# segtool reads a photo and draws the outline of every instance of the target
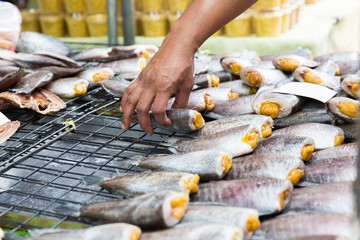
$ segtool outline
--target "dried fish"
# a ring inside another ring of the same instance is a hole
[[[284,94],[272,92],[272,90],[265,90],[260,92],[252,103],[252,107],[254,111],[258,114],[269,116],[274,119],[275,118],[282,118],[288,116],[292,113],[296,112],[300,108],[304,101],[303,98],[290,94]]]
[[[327,110],[323,109],[325,110],[318,110],[299,112],[295,113],[283,118],[278,118],[274,119],[274,127],[277,128],[281,128],[288,127],[292,125],[296,125],[306,123],[331,123],[333,122],[333,118],[328,114]]]
[[[154,127],[162,129],[171,132],[175,132],[190,133],[202,128],[205,124],[205,122],[201,114],[198,112],[194,110],[188,109],[170,109],[166,111],[167,117],[171,119],[172,125],[170,126],[165,126],[158,124],[153,114],[151,112],[150,117],[150,124]]]
[[[203,151],[198,151],[182,154],[163,156],[156,156],[148,158],[137,160],[139,161],[135,164],[140,167],[158,171],[164,171],[168,172],[173,171],[188,172],[193,174],[197,173],[202,181],[216,180],[220,179],[229,172],[232,166],[232,158],[229,154],[217,151],[207,150]]]
[[[253,94],[257,92],[257,88],[253,87],[250,87],[245,84],[244,83],[242,80],[233,80],[235,81],[231,81],[220,83],[218,87],[221,88],[231,88],[233,92],[237,93],[239,96],[243,96]]]
[[[6,49],[2,49],[1,47],[0,52],[0,59],[8,61],[13,62],[15,57],[18,54],[14,52]]]
[[[127,88],[131,83],[131,82],[126,80],[117,78],[116,80],[112,79],[113,80],[103,80],[101,81],[101,85],[106,91],[107,92],[117,97],[122,97],[125,92]]]
[[[230,206],[252,208],[258,210],[260,215],[272,214],[283,210],[290,200],[290,197],[293,187],[292,183],[288,180],[284,180],[272,178],[248,178],[250,179],[234,180],[227,180],[217,181],[201,184],[198,193],[193,196],[192,200],[196,202],[224,204]]]
[[[215,106],[215,104],[214,100],[212,96],[206,92],[201,91],[192,91],[189,96],[188,102],[186,107],[184,108],[188,109],[192,109],[195,110],[199,112],[202,112],[206,110],[208,111],[212,110]],[[170,109],[175,101],[175,97],[169,99],[167,108]]]
[[[25,75],[24,70],[16,67],[1,67],[0,70],[1,75],[0,80],[0,92],[5,91],[6,91],[13,86],[19,82],[21,78]]]
[[[246,67],[257,66],[261,61],[257,56],[253,57],[244,56],[240,57],[226,57],[221,60],[221,64],[224,70],[237,76],[240,76],[240,70],[241,70]]]
[[[127,59],[124,59],[110,62],[101,64],[100,63],[99,67],[104,68],[108,68],[112,69],[115,73],[122,73],[141,72],[143,68],[144,69],[147,64],[148,60],[145,58],[131,58]]]
[[[352,60],[356,60],[360,58],[360,54],[359,51],[347,51],[345,52],[338,52],[330,53],[319,56],[315,58],[315,61],[321,62],[325,62],[326,61],[331,60],[336,63],[339,63]]]
[[[316,69],[312,69],[307,67],[299,67],[295,69],[294,74],[295,79],[300,82],[306,82],[316,84],[327,87],[336,91],[340,89],[340,77],[337,77],[332,74],[327,73],[329,72],[320,71]]]
[[[353,122],[360,119],[359,116],[359,101],[351,99],[352,98],[342,97],[334,97],[328,102],[329,109],[334,115],[348,122]]]
[[[341,182],[339,183],[334,183],[295,189],[292,194],[290,203],[288,204],[286,209],[290,211],[294,211],[322,213],[346,213],[351,214],[355,210],[353,195],[353,182]]]
[[[305,166],[302,160],[296,157],[289,155],[284,155],[281,153],[277,154],[271,153],[263,153],[261,154],[253,154],[246,156],[234,159],[232,169],[230,169],[229,173],[225,178],[229,180],[250,178],[257,177],[263,177],[276,178],[286,180],[290,180],[295,186],[304,175],[304,170]]]
[[[206,123],[204,127],[197,131],[196,134],[202,136],[206,136],[220,132],[226,130],[243,125],[250,124],[257,126],[261,138],[265,138],[271,135],[272,131],[273,121],[271,117],[261,115],[251,114],[246,115],[242,115],[231,117],[221,119],[209,122]]]
[[[295,54],[282,54],[278,56],[277,56],[272,59],[275,68],[288,72],[292,72],[293,71],[297,68],[301,66],[313,68],[318,66],[319,64],[318,62],[310,60],[308,58]]]
[[[71,76],[72,75],[74,75],[84,70],[81,68],[72,68],[66,67],[50,66],[46,66],[44,67],[33,69],[33,72],[44,71],[48,71],[53,73],[54,77],[54,79]]]
[[[44,51],[38,51],[33,53],[33,54],[43,56],[49,57],[57,60],[65,64],[70,67],[77,68],[81,67],[77,62],[70,58],[63,55],[64,54],[59,54],[54,52]]]
[[[346,144],[342,144],[342,145],[326,149],[320,151],[314,152],[311,158],[312,163],[335,158],[350,157],[359,155],[358,154],[358,144],[356,143],[350,143]]]
[[[17,65],[16,63],[12,61],[4,60],[0,59],[0,67],[16,67]]]
[[[349,95],[354,98],[359,98],[360,96],[360,88],[359,90],[360,82],[360,70],[355,74],[350,74],[343,76],[343,79],[341,83],[341,88]]]
[[[315,150],[318,150],[332,147],[337,146],[342,144],[344,140],[344,133],[341,128],[332,125],[319,123],[305,123],[291,126],[273,131],[272,136],[285,135],[290,135],[307,137],[313,139],[315,143]]]
[[[29,94],[32,92],[36,89],[44,86],[50,82],[51,82],[53,78],[53,74],[51,72],[47,71],[40,71],[28,74],[20,79],[17,83],[11,90],[12,92],[16,93],[20,93]]]
[[[45,86],[45,89],[50,92],[62,98],[75,98],[73,97],[84,95],[87,91],[89,84],[89,82],[83,79],[81,79],[76,77],[72,77],[70,78],[61,78],[51,82],[51,83]]]
[[[172,148],[169,150],[174,150],[182,152],[188,152],[206,150],[215,150],[224,152],[228,153],[233,156],[240,156],[252,152],[256,146],[260,138],[259,132],[256,126],[249,124],[241,126],[222,131],[211,135],[190,140],[184,140],[182,141],[176,138],[171,138],[166,140],[168,141],[163,144]]]
[[[20,122],[18,121],[14,121],[12,122],[8,122],[1,125],[0,126],[0,144],[1,144],[7,141],[17,130],[20,126]]]
[[[259,67],[246,67],[240,70],[240,76],[244,83],[252,87],[259,87],[265,85],[274,85],[279,82],[288,78],[281,70],[275,69],[270,69]]]
[[[332,76],[336,75],[340,75],[340,68],[336,63],[331,60],[326,60],[328,61],[323,62],[317,67],[315,69],[322,72],[325,72],[331,75]]]
[[[340,75],[353,74],[360,70],[360,59],[356,60],[352,60],[343,62],[338,64],[338,65],[340,69]]]
[[[264,153],[271,154],[279,153],[279,150],[281,150],[281,154],[287,155],[307,161],[310,159],[314,150],[314,140],[311,138],[299,136],[285,135],[277,135],[260,141],[257,147],[254,151],[254,153]]]
[[[337,126],[340,127],[344,132],[344,136],[346,141],[350,141],[351,142],[356,141],[358,137],[358,133],[360,132],[359,123],[360,122],[355,122],[357,123],[352,123],[344,124]]]
[[[110,68],[92,67],[80,72],[77,76],[77,77],[88,81],[90,84],[94,84],[95,83],[100,82],[103,80],[112,78],[115,74],[113,70]]]
[[[189,196],[187,193],[183,193],[165,190],[141,195],[133,198],[122,200],[111,201],[93,204],[84,207],[80,209],[80,217],[95,220],[99,220],[106,223],[122,222],[136,225],[144,229],[156,229],[172,227],[180,221],[184,214],[189,200]]]
[[[4,92],[0,93],[0,99],[10,103],[15,107],[31,109],[39,113],[44,114],[48,114],[55,113],[65,108],[66,106],[65,102],[55,95],[41,88],[36,90],[30,94],[17,94],[9,92]]]
[[[38,55],[23,53],[17,53],[15,57],[14,56],[14,61],[20,66],[25,68],[29,68],[33,69],[45,66],[53,66],[68,67],[67,65],[60,61],[46,56]]]
[[[307,48],[303,49],[302,47],[298,47],[295,51],[283,52],[284,53],[273,54],[262,56],[260,56],[260,59],[263,61],[272,61],[273,58],[279,56],[283,55],[296,54],[301,56],[310,60],[314,58],[313,57],[311,51]]]
[[[209,65],[208,65],[211,60],[211,57],[205,54],[195,54],[194,61],[194,75],[197,75],[207,73],[209,69]]]
[[[198,75],[195,75],[194,78],[194,85],[195,85],[200,88],[205,88],[216,87],[218,86],[220,82],[220,78],[213,74],[202,74]]]
[[[263,233],[267,238],[282,239],[287,239],[311,236],[330,235],[348,237],[346,238],[352,239],[353,228],[352,221],[353,223],[351,214],[300,214],[296,215],[279,216],[273,219],[267,220],[262,222],[259,233]]]
[[[157,240],[161,239],[174,240],[185,240],[183,239],[190,240],[208,239],[215,240],[239,240],[243,239],[243,234],[239,228],[231,225],[215,224],[207,224],[203,225],[191,227],[177,228],[172,228],[165,230],[150,232],[143,233],[140,240]]]
[[[222,88],[216,87],[218,88],[207,88],[194,91],[191,94],[194,92],[194,94],[204,95],[205,94],[209,94],[213,99],[215,103],[215,105],[219,102],[226,101],[230,99],[237,98],[240,96],[230,88]]]
[[[140,75],[141,71],[137,71],[139,72],[130,72],[118,73],[116,74],[116,78],[119,78],[124,79],[130,81],[135,80]]]

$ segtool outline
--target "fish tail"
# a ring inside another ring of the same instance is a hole
[[[104,178],[99,176],[85,176],[82,180],[83,184],[87,186],[91,186],[98,185],[102,180],[103,182]]]
[[[80,210],[82,206],[79,204],[66,203],[66,204],[61,205],[55,208],[55,212],[59,214],[66,215],[71,215],[73,217],[79,217],[80,215]]]

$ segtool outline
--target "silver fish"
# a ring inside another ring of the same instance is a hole
[[[17,53],[15,57],[14,56],[14,61],[20,66],[26,68],[30,68],[32,69],[41,67],[46,66],[54,66],[67,67],[67,65],[60,61],[46,56],[38,55],[23,53]]]
[[[288,180],[284,180],[272,178],[248,178],[250,179],[234,180],[227,180],[217,181],[201,184],[198,193],[193,196],[192,201],[198,202],[223,204],[229,206],[252,208],[258,210],[260,215],[272,214],[283,210],[290,200],[290,198],[293,187],[292,183]]]
[[[11,90],[11,92],[28,94],[32,92],[37,88],[38,88],[42,87],[51,82],[53,78],[53,74],[51,72],[47,71],[39,71],[32,73],[28,74],[22,78],[17,83]]]
[[[205,88],[216,87],[219,85],[220,81],[219,77],[213,74],[202,74],[198,75],[195,75],[194,78],[194,85],[195,85],[199,88]]]
[[[195,54],[194,61],[194,75],[197,75],[207,73],[209,69],[209,65],[208,65],[211,60],[211,57],[205,54]]]
[[[246,67],[257,66],[262,61],[257,57],[249,57],[245,56],[243,57],[227,57],[221,60],[221,64],[224,70],[237,76],[240,76],[240,70]]]
[[[193,92],[201,95],[202,94],[209,94],[213,99],[215,103],[215,105],[220,102],[226,101],[230,99],[237,98],[240,96],[230,88],[222,88],[216,87],[218,88],[207,88],[194,91]]]
[[[333,118],[328,114],[327,110],[323,109],[324,110],[303,111],[297,112],[283,118],[278,118],[274,119],[274,127],[277,128],[281,128],[288,127],[292,125],[296,125],[306,123],[331,123],[333,122]]]
[[[329,72],[320,71],[316,69],[312,69],[307,67],[299,67],[295,69],[294,74],[295,79],[300,82],[304,82],[316,84],[327,87],[336,91],[340,89],[340,77],[335,76],[328,73]]]
[[[17,131],[20,126],[20,122],[18,121],[11,121],[13,122],[8,122],[1,125],[0,126],[0,144],[4,143],[5,142]]]
[[[358,154],[358,144],[356,143],[349,143],[347,144],[343,144],[335,147],[329,148],[319,151],[314,152],[310,160],[312,163],[335,158],[350,157],[359,155]]]
[[[111,68],[114,72],[119,73],[120,73],[141,72],[145,67],[147,65],[148,61],[146,58],[128,58],[130,59],[125,59],[109,62],[100,64],[99,67],[104,68]]]
[[[259,87],[263,85],[274,85],[279,82],[283,80],[288,78],[281,70],[275,69],[270,69],[259,67],[246,67],[240,70],[240,76],[244,83],[252,87]]]
[[[285,55],[280,55],[273,58],[272,60],[275,67],[276,68],[282,70],[286,72],[291,72],[295,70],[297,68],[301,66],[313,68],[318,66],[319,64],[318,62],[310,60],[308,58],[295,54],[283,54]]]
[[[332,125],[319,123],[305,123],[291,126],[273,131],[272,136],[285,135],[290,135],[307,137],[313,139],[315,143],[315,149],[318,150],[332,147],[337,146],[342,144],[344,140],[344,133],[342,129],[338,127]]]
[[[117,97],[122,97],[125,92],[127,88],[131,83],[131,82],[124,79],[118,78],[116,80],[112,79],[113,80],[103,80],[101,81],[101,85],[105,91]]]
[[[138,160],[137,164],[135,165],[139,167],[157,171],[168,171],[166,172],[174,171],[187,172],[199,175],[202,181],[216,180],[220,179],[229,172],[232,166],[232,158],[229,154],[217,151],[207,150],[202,151],[198,151],[182,154],[171,155],[165,156],[157,156]]]
[[[67,56],[73,50],[64,43],[58,39],[54,37],[47,35],[39,33],[27,31],[22,33],[21,33],[20,37],[17,43],[16,50],[17,52],[32,53],[38,51],[48,51],[64,55]]]
[[[354,74],[350,74],[343,76],[343,79],[341,83],[341,88],[349,95],[354,98],[359,98],[360,96],[360,87],[359,89],[360,83],[360,69],[358,72]]]
[[[331,99],[330,100],[328,104],[329,108],[329,109],[334,115],[348,122],[353,122],[360,119],[359,114],[359,101],[350,98],[344,97],[335,97]]]
[[[0,59],[8,61],[13,62],[15,57],[16,57],[17,53],[14,52],[6,49],[2,49],[1,47],[0,52]]]
[[[181,152],[188,152],[204,150],[215,150],[224,152],[228,153],[233,156],[240,156],[252,152],[256,146],[260,138],[258,130],[256,126],[249,124],[241,126],[222,131],[211,135],[190,140],[181,140],[172,138],[168,139],[164,145],[166,145],[177,150]]]
[[[321,62],[325,62],[326,61],[331,60],[336,63],[339,63],[352,60],[356,60],[360,58],[360,54],[359,51],[347,51],[345,52],[338,52],[330,53],[319,56],[315,58],[315,61]]]
[[[296,157],[286,155],[269,153],[264,153],[262,154],[253,154],[239,158],[235,158],[233,162],[233,166],[226,177],[229,180],[250,178],[257,177],[263,177],[276,178],[286,180],[290,180],[295,186],[304,175],[304,170],[305,166],[302,160]]]
[[[132,198],[122,200],[110,201],[92,204],[81,208],[79,217],[84,218],[88,218],[94,220],[99,220],[102,222],[107,223],[122,222],[136,225],[144,229],[158,229],[171,227],[178,223],[184,215],[189,199],[188,193],[184,193],[166,190],[167,191],[161,191],[145,194]]]
[[[286,209],[289,211],[294,211],[322,213],[345,213],[352,214],[355,208],[355,203],[353,197],[353,182],[341,182],[339,183],[333,183],[295,189],[292,194],[290,203],[288,204]]]
[[[62,98],[72,98],[83,95],[86,93],[89,86],[89,82],[83,79],[78,78],[74,77],[69,77],[71,78],[61,78],[53,81],[49,84],[45,86],[45,89],[50,92]]]
[[[343,62],[338,64],[338,65],[340,69],[340,75],[353,74],[360,70],[360,59],[356,60],[352,60]]]
[[[16,62],[12,61],[4,60],[0,59],[0,67],[6,67],[11,66],[15,67],[17,66]]]
[[[86,80],[91,84],[94,84],[103,80],[112,78],[115,74],[113,70],[111,68],[99,67],[92,67],[83,71],[76,75],[76,77]]]
[[[219,87],[222,88],[230,88],[236,93],[240,96],[243,96],[253,94],[257,92],[257,88],[253,87],[250,87],[243,83],[245,82],[241,80],[233,80],[235,81],[230,81],[221,83],[217,86]]]
[[[301,46],[296,49],[297,50],[285,52],[276,54],[272,54],[268,55],[260,56],[260,59],[263,61],[272,61],[273,58],[279,56],[284,55],[295,54],[301,56],[310,60],[310,59],[314,59],[313,58],[311,51],[307,48],[303,49]]]
[[[196,132],[196,134],[202,136],[206,136],[232,128],[243,125],[250,124],[257,126],[261,138],[265,138],[271,135],[272,131],[273,121],[271,117],[261,115],[251,114],[246,115],[242,115],[231,117],[221,119],[209,122],[206,123],[201,129]]]
[[[77,68],[81,67],[77,62],[70,58],[63,55],[64,54],[59,54],[54,52],[46,51],[38,51],[33,53],[33,54],[43,56],[49,57],[57,60],[65,64],[70,67]]]
[[[212,96],[206,92],[200,91],[192,91],[189,96],[188,102],[186,107],[184,108],[188,109],[192,109],[201,112],[206,111],[204,110],[211,111],[215,106],[215,102]],[[175,98],[173,97],[169,99],[167,109],[171,109],[174,102],[175,102]]]

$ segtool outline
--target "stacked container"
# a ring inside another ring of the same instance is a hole
[[[21,30],[22,32],[29,31],[38,32],[42,31],[40,29],[39,14],[39,10],[31,9],[29,10],[25,10],[21,11],[22,19]]]
[[[259,0],[255,5],[255,14],[254,16],[255,32],[258,37],[274,37],[279,36],[282,32],[282,25],[283,13],[281,10],[281,0]]]
[[[89,33],[91,37],[107,36],[107,15],[106,0],[85,0],[86,6],[87,15],[86,17],[86,21],[88,28]]]
[[[86,37],[88,36],[88,32],[85,20],[86,19],[85,8],[85,0],[64,0],[65,7],[66,13],[65,18],[68,31],[70,37]]]
[[[165,11],[164,4],[164,0],[143,0],[141,1],[142,7],[142,14],[141,18],[144,36],[149,37],[162,37],[166,35],[167,31],[167,24]]]
[[[226,36],[231,37],[242,37],[249,36],[251,33],[252,25],[253,9],[249,9],[243,13],[230,22],[226,25],[225,26],[225,32]]]
[[[291,1],[285,0],[281,0],[281,9],[283,13],[282,22],[282,31],[280,32],[284,33],[287,32],[290,28],[290,22],[292,10],[290,5]]]
[[[169,11],[168,15],[168,19],[169,27],[171,27],[174,22],[180,18],[183,13],[191,3],[191,0],[166,0],[168,7]]]
[[[63,4],[62,0],[38,0],[38,4],[40,12],[39,21],[40,19],[41,31],[45,34],[50,35],[56,37],[63,37],[65,32],[63,8]]]

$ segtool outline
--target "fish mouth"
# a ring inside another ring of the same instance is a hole
[[[271,135],[272,133],[272,127],[265,123],[265,124],[262,125],[261,130],[262,138],[265,138]]]
[[[212,87],[216,87],[218,86],[220,82],[220,78],[215,75],[211,74],[210,77],[211,85]]]
[[[204,95],[205,106],[207,111],[211,111],[215,106],[215,104],[214,100],[211,95],[207,94]]]
[[[196,129],[199,129],[204,126],[205,122],[202,116],[199,112],[196,112],[195,115],[195,119],[194,117],[193,123]]]
[[[301,154],[303,161],[307,161],[310,160],[311,157],[314,150],[315,149],[313,145],[309,144],[305,145],[302,149]]]
[[[338,104],[337,103],[337,108],[338,106],[340,112],[345,115],[351,118],[357,118],[358,116],[359,106],[360,105],[355,103],[349,102],[344,101]]]
[[[233,161],[232,163],[231,157],[230,157],[226,154],[225,153],[222,157],[221,162],[221,166],[225,169],[223,170],[224,174],[228,174],[228,173],[232,167],[233,165]]]
[[[251,131],[247,133],[242,139],[243,142],[251,146],[253,150],[256,147],[258,142],[260,138],[259,133],[256,131]]]
[[[194,193],[198,192],[199,188],[198,185],[200,178],[198,174],[195,174],[189,177],[185,177],[181,180],[183,184],[184,189],[189,191],[190,193]]]
[[[299,62],[297,60],[290,58],[284,58],[280,60],[279,60],[276,62],[280,67],[282,70],[290,72],[294,71],[298,66],[299,68]]]
[[[181,193],[183,194],[179,194],[178,196],[171,200],[170,204],[171,206],[171,214],[174,218],[179,219],[181,219],[183,216],[184,215],[186,206],[189,201],[189,195],[186,193]]]
[[[254,71],[252,71],[246,75],[246,81],[255,86],[259,86],[263,83],[263,79],[262,75],[258,72]]]
[[[296,168],[296,169],[291,170],[288,175],[287,178],[287,180],[290,180],[294,186],[297,185],[300,180],[304,175],[305,174],[303,169]]]
[[[258,218],[253,216],[252,214],[249,214],[247,222],[247,230],[248,232],[252,232],[256,230],[260,227],[260,222]]]
[[[263,115],[269,116],[273,119],[277,117],[279,115],[280,109],[279,105],[277,103],[269,102],[265,102],[261,104],[260,110],[260,114]]]

